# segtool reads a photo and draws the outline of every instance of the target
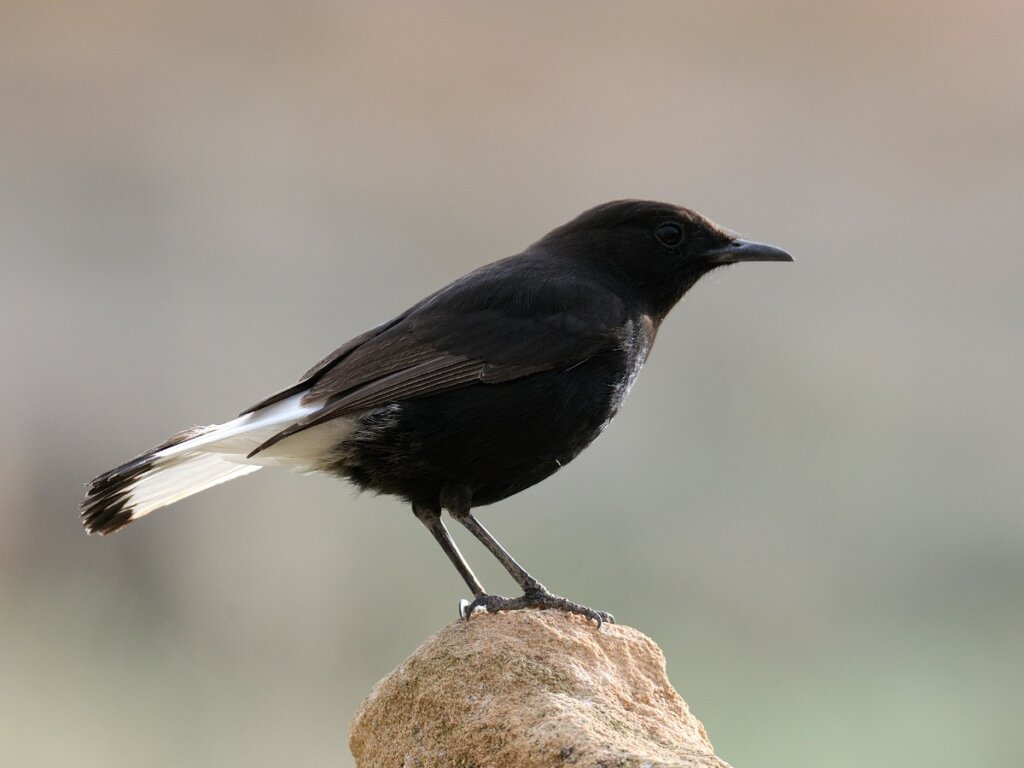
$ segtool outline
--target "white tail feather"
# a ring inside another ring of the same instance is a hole
[[[217,454],[193,452],[179,455],[162,463],[155,464],[153,468],[140,476],[131,486],[128,496],[128,503],[133,521],[153,511],[216,485],[261,469],[259,465],[240,464]]]
[[[302,392],[284,400],[226,423],[198,429],[187,437],[137,459],[94,480],[82,508],[87,530],[103,533],[114,530],[157,509],[229,480],[255,471],[264,466],[282,466],[303,471],[313,471],[321,467],[324,457],[353,430],[354,418],[339,418],[300,432],[273,445],[250,458],[249,454],[269,438],[306,416],[320,409],[322,403],[302,403]]]

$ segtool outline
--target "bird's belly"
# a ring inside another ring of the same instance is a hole
[[[545,479],[578,455],[607,426],[620,400],[617,383],[623,378],[617,361],[596,358],[567,371],[541,373],[501,384],[479,384],[421,399],[395,403],[364,416],[356,430],[337,446],[329,471],[343,475],[364,488],[400,496],[414,504],[436,506],[444,486],[457,485],[470,489],[474,507],[495,502]]]

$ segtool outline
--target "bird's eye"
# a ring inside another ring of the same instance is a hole
[[[667,222],[659,225],[654,232],[657,239],[665,246],[672,247],[679,245],[683,238],[683,232],[681,226],[673,222]]]

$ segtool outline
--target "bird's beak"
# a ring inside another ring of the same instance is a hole
[[[735,239],[729,243],[705,252],[705,256],[709,262],[715,265],[721,265],[747,261],[793,261],[792,257],[785,251],[770,245],[742,239]]]

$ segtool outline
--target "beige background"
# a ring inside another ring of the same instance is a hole
[[[0,2],[0,397],[0,763],[14,766],[348,766],[347,721],[369,686],[454,614],[464,586],[410,512],[392,498],[356,497],[342,482],[267,471],[201,495],[106,539],[86,538],[76,521],[83,481],[187,425],[223,420],[297,376],[331,348],[476,265],[514,252],[593,203],[630,195],[695,206],[722,224],[792,251],[796,265],[743,265],[706,279],[670,317],[626,407],[606,436],[554,479],[483,512],[484,522],[551,588],[609,611],[660,641],[672,675],[725,759],[738,766],[1024,765],[1024,461],[1023,248],[1024,7],[1021,3],[466,3]],[[487,586],[513,589],[478,547],[459,537]]]

